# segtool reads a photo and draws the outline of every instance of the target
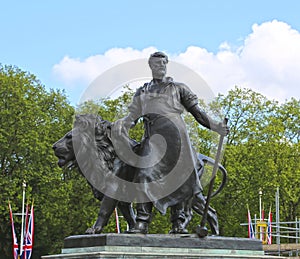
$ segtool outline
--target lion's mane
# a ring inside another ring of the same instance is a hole
[[[90,184],[92,187],[95,196],[100,195],[94,187],[97,186],[98,192],[105,186],[105,176],[113,173],[114,161],[116,158],[116,152],[109,137],[111,125],[111,123],[103,119],[99,116],[91,114],[85,114],[83,115],[77,115],[75,120],[74,127],[72,131],[72,135],[73,147],[75,155],[76,163],[80,171]]]

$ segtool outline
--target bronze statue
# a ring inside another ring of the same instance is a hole
[[[184,220],[185,204],[191,199],[197,202],[199,208],[204,208],[205,200],[202,194],[202,188],[197,174],[198,162],[195,152],[191,146],[185,124],[181,116],[185,109],[193,115],[197,122],[207,128],[217,132],[222,135],[228,135],[229,129],[225,124],[216,122],[198,107],[198,98],[187,86],[182,83],[174,82],[172,78],[166,76],[168,59],[167,55],[161,52],[154,52],[149,59],[149,65],[152,72],[153,79],[137,90],[129,107],[129,114],[124,118],[115,122],[112,128],[112,139],[115,146],[126,146],[126,140],[128,136],[129,129],[135,124],[138,119],[142,118],[144,122],[145,133],[138,153],[141,159],[146,156],[151,160],[157,158],[159,153],[164,153],[164,156],[156,163],[150,166],[144,165],[139,167],[140,161],[131,161],[130,157],[121,158],[138,168],[133,181],[137,183],[143,183],[143,189],[136,194],[140,197],[144,197],[145,202],[137,203],[136,207],[137,211],[136,222],[133,232],[138,233],[148,233],[148,225],[151,221],[152,211],[153,204],[163,215],[168,207],[173,207],[172,211],[174,216],[173,222],[172,233],[186,233],[184,226]],[[163,137],[164,142],[159,140],[151,142],[151,138],[158,135]],[[165,188],[170,190],[168,194],[161,197],[161,192]],[[157,186],[153,189],[151,183],[158,182]],[[127,152],[119,152],[120,156],[126,155]],[[169,176],[171,172],[173,179]]]
[[[85,171],[89,171],[97,175],[99,171],[104,169],[98,166],[98,161],[87,160],[79,168],[77,159],[86,158],[85,150],[93,149],[90,140],[94,138],[90,134],[96,134],[94,139],[97,144],[97,149],[96,151],[99,155],[100,162],[106,163],[107,168],[107,172],[115,170],[118,174],[129,175],[135,169],[127,165],[117,158],[115,150],[109,137],[110,133],[111,123],[107,121],[102,120],[100,116],[90,115],[85,115],[77,115],[73,129],[67,133],[59,140],[53,144],[54,153],[58,158],[58,165],[61,167],[67,166],[70,168],[77,168],[82,175],[86,177],[81,170]],[[118,207],[126,220],[130,229],[134,228],[135,220],[135,216],[131,204],[127,202],[118,202],[117,200],[107,197],[88,181],[91,186],[94,195],[101,203],[99,214],[95,224],[86,230],[87,234],[101,233],[106,225],[115,207]],[[181,216],[183,223],[183,229],[187,226],[191,219],[192,215],[192,209],[201,216],[203,212],[203,203],[198,204],[195,198],[184,205],[185,209]],[[206,164],[213,165],[214,163],[213,159],[198,153],[199,166],[198,177],[201,178],[203,172]],[[208,217],[208,221],[210,225],[213,234],[218,234],[218,221],[214,210],[210,209]],[[226,170],[219,164],[219,169],[223,176],[222,183],[212,196],[216,196],[224,187],[226,180]],[[82,148],[76,152],[74,149],[75,143],[79,144]],[[172,221],[177,220],[176,212],[173,212]],[[169,232],[174,234],[180,231],[173,229]],[[112,168],[117,165],[118,170]],[[136,142],[135,147],[140,146]],[[133,179],[132,174],[129,178]]]
[[[169,233],[178,234],[187,233],[186,227],[191,218],[192,209],[202,216],[206,200],[202,193],[202,188],[200,180],[204,162],[214,163],[212,159],[196,153],[192,147],[181,115],[184,110],[189,111],[200,124],[223,135],[228,134],[229,130],[225,124],[216,122],[198,107],[198,97],[184,84],[176,82],[171,78],[166,76],[166,66],[169,58],[162,52],[156,52],[149,57],[149,65],[152,71],[153,80],[137,90],[129,109],[129,114],[124,118],[113,123],[102,120],[100,116],[90,115],[77,115],[73,129],[53,145],[55,155],[59,158],[58,165],[63,167],[70,162],[77,166],[92,187],[94,194],[101,202],[99,216],[94,226],[87,230],[88,234],[101,233],[115,207],[118,206],[130,226],[129,233],[148,233],[148,225],[151,221],[152,211],[153,206],[163,214],[171,206],[171,213],[172,229]],[[144,121],[145,134],[140,144],[128,137],[128,131],[140,118]],[[207,214],[207,219],[213,234],[219,235],[217,215],[213,208],[208,207]],[[226,178],[226,170],[219,164],[219,168],[223,175],[223,182],[215,194],[223,188]],[[119,178],[138,187],[129,188],[115,180]],[[137,214],[135,218],[130,202],[136,202]],[[124,194],[119,200],[113,194],[119,192]],[[123,196],[130,192],[134,194],[125,200]],[[155,139],[158,135],[163,138]]]

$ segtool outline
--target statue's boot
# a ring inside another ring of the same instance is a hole
[[[133,209],[131,205],[131,203],[123,202],[119,202],[118,204],[118,208],[119,208],[126,221],[127,221],[129,230],[134,228],[136,221],[136,216]]]
[[[93,226],[93,227],[87,229],[85,233],[88,234],[98,234],[102,232],[103,228],[107,225],[108,221],[114,210],[118,202],[117,200],[105,196],[102,201],[101,204],[100,209],[97,220]]]
[[[144,221],[141,221],[137,220],[135,224],[134,228],[131,229],[126,232],[126,233],[135,234],[147,234],[148,232],[148,222]]]
[[[172,228],[169,232],[169,234],[188,234],[188,230],[184,227],[184,222],[180,220],[177,220],[172,223]]]
[[[188,223],[187,221],[186,223],[187,218],[186,211],[187,207],[186,206],[186,202],[181,202],[171,207],[170,213],[171,212],[170,220],[172,223],[172,228],[169,232],[169,234],[188,234],[186,227]]]
[[[138,234],[138,233],[143,234],[147,234],[148,232],[148,225],[150,224],[152,217],[152,210],[153,204],[150,202],[146,202],[148,203],[137,203],[136,206],[137,214],[136,218],[136,222],[134,228],[129,231],[127,231],[127,233],[131,233]]]

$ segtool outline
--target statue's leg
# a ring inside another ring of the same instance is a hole
[[[107,225],[108,221],[116,206],[118,202],[117,200],[104,196],[103,200],[102,200],[98,217],[93,227],[89,228],[86,230],[86,234],[97,234],[102,232],[103,228]]]
[[[153,204],[150,202],[146,202],[148,203],[137,203],[136,208],[137,212],[136,221],[134,228],[129,232],[134,233],[138,233],[147,234],[148,232],[148,226],[152,219],[152,212]]]
[[[172,229],[168,232],[171,234],[187,234],[188,232],[186,228],[185,227],[186,216],[185,211],[185,203],[183,202],[179,203],[178,204],[171,207],[171,215],[170,219],[172,223]]]
[[[207,221],[209,224],[213,235],[219,235],[219,227],[217,215],[216,211],[211,207],[209,205],[207,216]],[[205,207],[206,200],[202,193],[199,193],[195,195],[192,202],[192,207],[199,215],[203,215]]]
[[[192,206],[192,199],[191,199],[185,203],[185,208],[184,212],[185,216],[185,220],[183,224],[184,228],[187,228],[188,225],[192,219],[193,215]]]
[[[102,200],[104,196],[104,194],[92,186],[92,190],[94,197],[100,201],[102,201]]]
[[[129,229],[130,229],[134,228],[136,221],[136,217],[131,203],[123,202],[119,202],[118,204],[118,208],[119,208],[121,212],[128,224]]]

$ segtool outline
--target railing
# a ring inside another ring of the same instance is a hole
[[[272,240],[271,244],[266,244],[265,239],[267,233],[266,228],[261,228],[261,221],[255,221],[253,224],[255,231],[255,238],[262,240],[264,250],[266,255],[290,256],[288,257],[296,256],[296,257],[300,256],[300,221],[297,217],[295,221],[287,222],[272,222],[271,240]],[[240,225],[248,225],[248,223],[243,223]]]

